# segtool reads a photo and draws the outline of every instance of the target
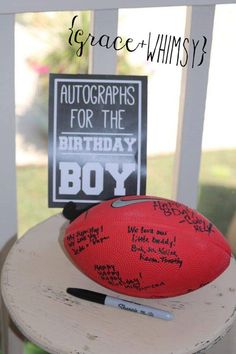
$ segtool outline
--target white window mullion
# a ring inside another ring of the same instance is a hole
[[[173,188],[173,198],[190,206],[195,208],[197,204],[199,172],[200,166],[202,138],[207,91],[208,77],[210,61],[210,57],[214,19],[215,6],[194,6],[188,8],[187,12],[186,29],[186,37],[195,39],[199,39],[205,36],[207,40],[205,51],[207,52],[204,56],[204,62],[200,66],[192,68],[192,63],[190,59],[188,62],[189,66],[183,69],[181,88],[179,115],[179,121],[175,161]]]

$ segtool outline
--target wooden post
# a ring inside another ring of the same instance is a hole
[[[188,60],[188,67],[183,69],[180,101],[179,122],[175,162],[173,190],[173,198],[194,208],[197,206],[199,170],[200,166],[202,137],[205,109],[209,68],[214,17],[215,6],[194,6],[188,8],[187,12],[186,33],[185,37],[196,40],[201,39],[205,36],[207,40],[203,62],[200,66],[192,67],[192,61]]]
[[[115,74],[116,70],[117,54],[113,48],[107,49],[98,45],[94,47],[90,47],[90,61],[89,72],[95,74]],[[97,10],[93,12],[92,24],[91,33],[96,36],[97,39],[104,34],[109,35],[112,40],[117,36],[118,20],[118,9],[114,10]]]
[[[15,120],[14,67],[14,35],[15,15],[0,15],[0,47],[2,50],[2,54],[0,57],[0,124],[1,122],[0,135],[1,146],[0,153],[0,164],[1,168],[0,173],[0,223],[1,227],[0,234],[0,271],[5,258],[11,246],[16,239],[17,229],[16,187],[15,147]],[[23,352],[23,343],[19,341],[9,327],[9,321],[7,312],[0,297],[2,344],[1,345],[4,354],[15,354]],[[11,340],[8,339],[9,335]]]

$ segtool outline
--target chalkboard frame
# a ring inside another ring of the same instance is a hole
[[[60,103],[58,95],[59,87],[63,83],[86,85],[97,85],[101,84],[120,85],[120,87],[134,87],[135,102],[131,108],[124,104],[120,106],[128,108],[130,113],[129,120],[129,135],[135,136],[137,149],[133,155],[133,159],[136,165],[137,173],[133,173],[132,179],[129,178],[129,184],[130,188],[126,188],[125,194],[118,195],[142,195],[146,193],[146,162],[147,140],[147,76],[114,75],[66,74],[50,74],[49,83],[49,123],[48,156],[48,203],[49,207],[64,207],[67,202],[72,201],[77,204],[77,209],[86,209],[104,200],[118,196],[110,191],[102,192],[102,198],[96,195],[91,198],[78,196],[81,192],[76,195],[67,195],[64,197],[58,197],[59,183],[59,179],[58,164],[61,158],[58,149],[58,139],[60,132],[59,130],[63,115],[61,111],[65,110],[64,117],[65,118],[67,108]],[[69,105],[69,98],[66,105],[71,109],[74,107],[95,107],[84,102],[74,103],[72,98]],[[106,135],[112,134],[113,137],[121,135],[116,128],[113,133],[107,131]],[[88,131],[89,127],[83,127],[88,134],[93,134]],[[79,161],[82,155],[78,153],[76,161]],[[128,98],[132,101],[131,93]],[[99,128],[104,130],[104,125]],[[92,160],[97,160],[94,156]],[[60,104],[62,109],[59,111]],[[105,161],[108,158],[104,157]],[[125,109],[122,110],[127,113]]]

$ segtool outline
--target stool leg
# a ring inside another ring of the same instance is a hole
[[[1,350],[3,354],[23,354],[24,352],[24,340],[13,331],[10,327],[10,322],[7,310],[1,298],[1,306],[0,304],[1,311],[1,315],[0,319],[1,323]]]
[[[8,318],[7,311],[4,304],[1,295],[0,297],[0,315],[1,333],[1,350],[3,354],[8,354]]]

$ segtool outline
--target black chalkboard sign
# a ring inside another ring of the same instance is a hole
[[[117,196],[145,194],[146,182],[146,148],[147,126],[147,78],[143,76],[90,75],[50,74],[49,103],[49,207],[62,207],[69,201],[74,201],[79,209],[85,209],[104,200]]]

